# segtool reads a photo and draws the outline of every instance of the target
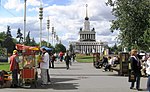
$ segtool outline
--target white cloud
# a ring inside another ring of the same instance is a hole
[[[99,41],[100,40],[109,42],[109,44],[113,45],[116,41],[116,34],[117,36],[118,32],[111,33],[109,29],[111,24],[110,21],[111,20],[115,18],[111,15],[111,8],[105,5],[105,2],[108,0],[71,0],[73,1],[66,5],[54,5],[48,6],[48,4],[44,3],[44,0],[43,1],[44,6],[43,21],[43,39],[47,40],[46,39],[47,35],[46,22],[48,15],[50,19],[50,27],[51,27],[54,26],[56,32],[62,41],[63,42],[67,45],[68,42],[76,39],[77,41],[78,39],[78,34],[80,27],[84,27],[83,26],[85,15],[85,4],[88,4],[88,15],[90,20],[91,28],[91,29],[94,27],[97,34],[97,41]],[[39,42],[39,20],[38,9],[40,4],[40,0],[27,0],[28,10],[31,12],[29,13],[35,12],[33,13],[37,14],[32,17],[28,17],[27,15],[27,30],[30,30],[31,32],[31,36],[34,37],[37,42]],[[10,23],[14,24],[13,26],[14,27],[18,28],[19,25],[22,25],[22,30],[23,28],[23,18],[19,18],[8,18],[6,19],[0,18],[0,24],[5,23],[3,24],[7,24],[5,26]],[[11,9],[19,9],[17,5],[23,6],[22,4],[17,1],[19,0],[8,0],[8,3],[4,5],[7,6],[9,6],[9,4],[13,3],[12,6],[6,8]],[[1,29],[5,28],[0,26]],[[51,28],[50,28],[50,32],[51,32]],[[18,25],[16,26],[14,26],[14,25]]]
[[[4,8],[9,9],[16,9],[16,11],[19,11],[23,9],[23,4],[20,3],[20,0],[9,0],[4,4]]]
[[[40,6],[41,1],[40,3],[41,0],[27,0],[27,6],[30,6],[28,5],[33,6]]]

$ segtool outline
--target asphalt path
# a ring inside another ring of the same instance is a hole
[[[0,89],[0,92],[137,92],[137,90],[133,89],[134,90],[129,89],[130,85],[130,84],[128,81],[128,77],[126,76],[119,76],[117,75],[118,73],[114,71],[112,72],[103,72],[103,69],[96,69],[94,68],[92,63],[83,63],[73,62],[68,71],[66,68],[65,62],[57,62],[59,61],[55,62],[55,67],[54,69],[50,68],[49,72],[51,79],[51,84],[45,86],[41,86],[40,71],[40,69],[38,69],[38,80],[37,87],[35,88],[31,88],[33,87],[26,86],[19,88],[4,88]],[[147,91],[146,90],[146,86],[147,78],[142,77],[141,80],[141,91],[139,92],[149,92]]]

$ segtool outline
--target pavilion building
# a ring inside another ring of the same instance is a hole
[[[107,42],[103,42],[101,41],[97,42],[96,39],[96,33],[95,28],[92,28],[90,31],[90,22],[88,17],[87,6],[86,4],[86,15],[84,23],[84,29],[80,28],[79,33],[79,40],[77,41],[70,42],[70,43],[72,46],[74,51],[76,52],[85,54],[90,53],[97,53],[95,52],[100,53],[104,53],[102,52],[106,49],[105,48],[108,44]]]

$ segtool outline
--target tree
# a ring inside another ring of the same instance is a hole
[[[2,47],[4,39],[6,38],[6,33],[4,32],[0,32],[0,46]]]
[[[69,46],[69,51],[72,53],[74,53],[73,47],[71,43]]]
[[[8,37],[5,39],[4,40],[2,44],[4,44],[2,46],[6,48],[7,48],[7,53],[12,53],[15,48],[15,43],[13,42],[13,38],[12,37]]]
[[[38,46],[38,45],[35,41],[33,37],[30,44],[32,46]]]
[[[7,32],[6,33],[7,37],[12,37],[11,33],[10,29],[11,31],[10,26],[7,26]]]
[[[15,42],[14,44],[12,36],[11,33],[10,29],[11,31],[10,26],[7,26],[7,29],[6,36],[3,32],[4,36],[3,35],[4,38],[2,40],[2,47],[5,47],[7,49],[7,53],[12,53],[15,48]]]
[[[18,28],[17,33],[17,37],[15,38],[19,38],[19,43],[23,42],[23,36],[22,38],[23,33],[22,35],[21,30],[22,29]]]
[[[41,42],[42,46],[47,46],[47,42],[44,40],[42,41]]]
[[[4,32],[0,32],[0,40],[4,40],[6,37],[6,33]]]
[[[62,44],[56,44],[55,47],[55,52],[57,52],[57,53],[61,51],[62,52],[66,52],[66,47]]]
[[[117,18],[114,20],[112,20],[112,24],[111,28],[110,28],[112,32],[117,31],[119,31],[118,39],[120,44],[125,47],[129,47],[129,49],[134,48],[148,50],[148,48],[146,47],[150,46],[150,43],[146,43],[150,38],[150,36],[147,36],[149,31],[150,31],[150,4],[149,0],[114,0],[107,0],[109,1],[105,4],[112,6],[113,7],[112,12],[112,14]]]
[[[30,45],[31,41],[30,36],[30,31],[29,31],[26,37],[25,45]]]
[[[147,47],[150,51],[150,29],[146,31],[145,31],[144,36],[143,40],[144,38],[144,43],[146,43],[145,46],[146,44],[146,49]]]

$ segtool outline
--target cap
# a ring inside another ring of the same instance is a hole
[[[15,54],[19,51],[15,50],[14,49],[13,54]]]

